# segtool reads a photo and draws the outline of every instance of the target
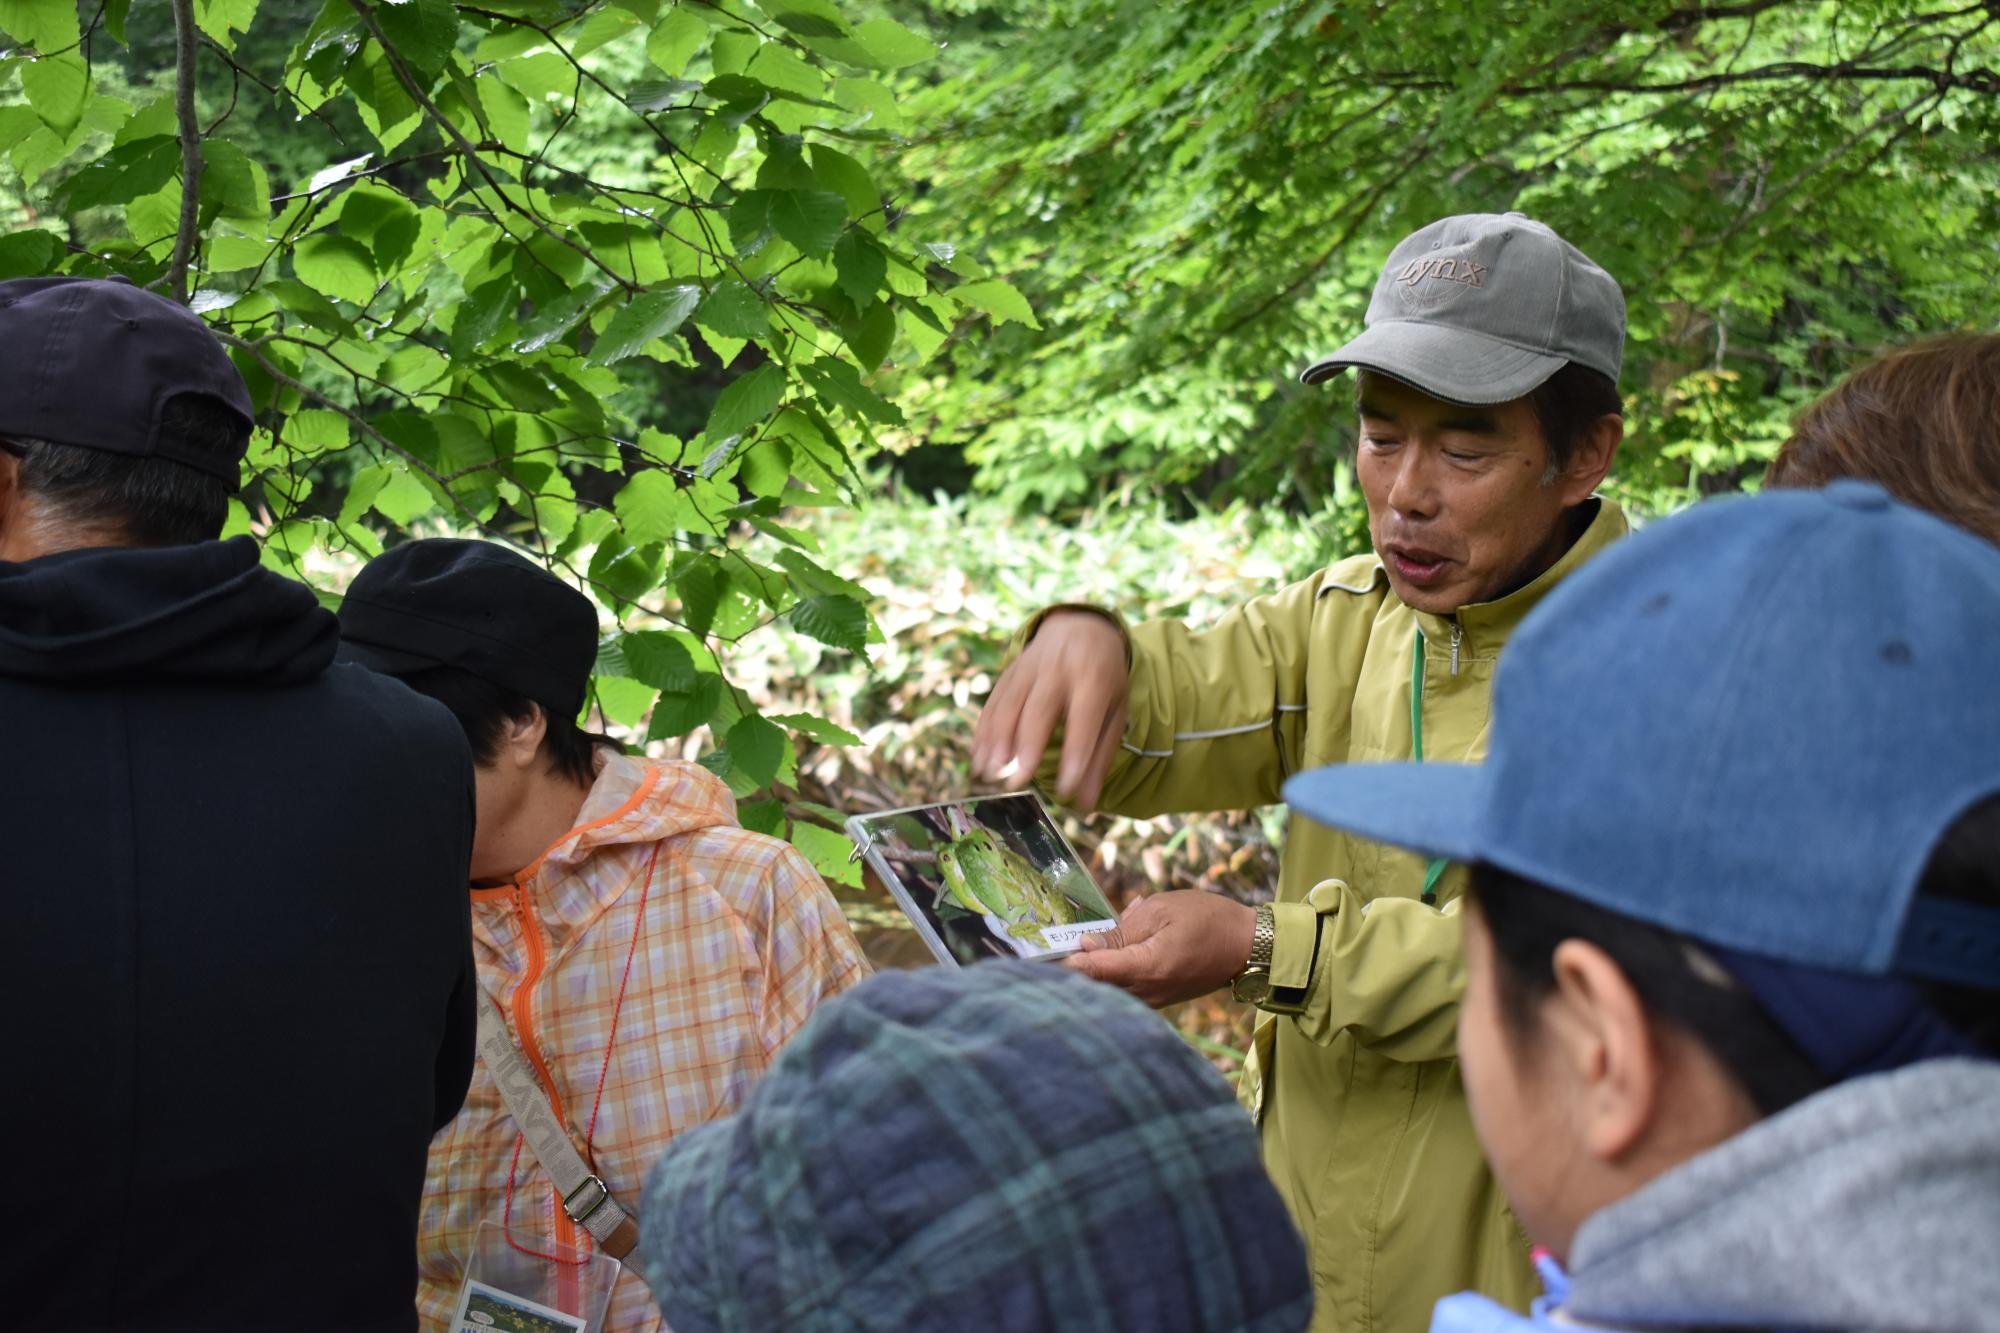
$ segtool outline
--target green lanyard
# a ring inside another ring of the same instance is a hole
[[[1410,695],[1413,762],[1423,763],[1422,722],[1422,704],[1425,658],[1425,638],[1420,627],[1416,632],[1413,670]],[[1448,858],[1441,857],[1430,860],[1426,867],[1420,900],[1427,905],[1436,905],[1436,886],[1449,864]]]

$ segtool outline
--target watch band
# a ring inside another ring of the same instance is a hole
[[[1268,903],[1255,908],[1252,943],[1249,958],[1245,966],[1232,983],[1232,993],[1240,1002],[1260,1004],[1270,993],[1270,969],[1275,949],[1275,913]]]
[[[1275,948],[1275,914],[1271,904],[1261,904],[1256,907],[1252,944],[1246,970],[1268,970],[1273,960]]]

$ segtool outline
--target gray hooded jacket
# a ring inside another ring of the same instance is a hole
[[[1712,1328],[1845,1330],[1854,1333],[2000,1330],[2000,1063],[1940,1059],[1839,1085],[1759,1124],[1596,1213],[1581,1227],[1570,1255],[1572,1285],[1561,1315],[1586,1326],[1653,1329]]]

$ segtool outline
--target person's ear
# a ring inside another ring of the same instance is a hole
[[[518,770],[528,770],[537,763],[548,726],[547,715],[540,704],[530,704],[523,713],[508,716],[503,723],[499,756],[502,763]]]
[[[1664,1066],[1654,1033],[1638,993],[1617,963],[1598,946],[1574,937],[1559,944],[1552,957],[1554,988],[1545,1007],[1561,1056],[1569,1063],[1579,1144],[1596,1159],[1610,1164],[1624,1158],[1642,1142],[1660,1111]]]
[[[1616,414],[1606,414],[1599,417],[1583,435],[1557,479],[1564,509],[1582,503],[1599,487],[1608,473],[1623,435],[1623,417]]]

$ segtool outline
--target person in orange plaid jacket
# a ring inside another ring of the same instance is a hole
[[[476,760],[477,824],[471,869],[474,955],[484,1003],[495,1006],[572,1139],[623,1209],[637,1217],[644,1175],[663,1145],[681,1131],[730,1113],[815,1006],[868,974],[861,951],[826,885],[790,844],[739,827],[730,790],[703,766],[619,755],[575,726],[597,651],[597,616],[588,599],[539,566],[495,543],[451,539],[414,541],[385,553],[356,576],[340,611],[345,654],[447,705],[464,726]],[[425,1330],[442,1329],[451,1314],[481,1222],[493,1223],[506,1246],[554,1262],[594,1246],[522,1136],[483,1057],[461,1112],[431,1143],[419,1230],[418,1312]],[[645,1284],[629,1274],[616,1285],[607,1333],[653,1333],[664,1326]]]

